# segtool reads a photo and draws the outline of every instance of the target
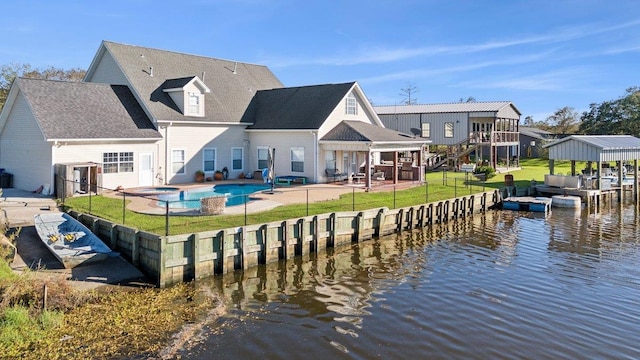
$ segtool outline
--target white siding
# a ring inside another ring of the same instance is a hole
[[[54,164],[69,163],[80,163],[88,162],[103,163],[103,154],[107,152],[133,152],[133,157],[134,163],[133,172],[121,173],[102,173],[102,187],[110,189],[114,189],[120,186],[127,188],[136,187],[140,186],[139,181],[140,153],[152,153],[155,159],[157,147],[154,143],[116,143],[106,144],[102,144],[69,144],[54,148]],[[156,164],[153,170],[155,175],[159,172]],[[156,178],[156,186],[160,184]]]
[[[126,78],[113,58],[108,51],[104,51],[103,54],[97,62],[97,64],[91,78],[87,79],[88,82],[104,83],[118,85],[130,85]]]
[[[346,97],[342,99],[342,100],[332,112],[327,119],[319,129],[319,138],[321,138],[343,120],[356,120],[371,124],[375,123],[372,119],[371,114],[367,111],[367,107],[363,105],[363,99],[359,95],[357,91],[354,91],[358,104],[358,113],[355,115],[345,114],[346,104]]]
[[[509,106],[505,107],[498,111],[496,117],[500,118],[519,119],[520,119],[520,116],[512,104]]]
[[[249,149],[251,161],[247,167],[247,171],[252,172],[257,170],[257,148],[261,146],[267,147],[275,149],[275,171],[276,175],[299,175],[306,176],[309,182],[313,182],[317,181],[316,174],[318,163],[315,158],[316,150],[315,136],[308,131],[292,131],[274,132],[273,131],[260,133],[250,132],[250,144]],[[304,173],[291,173],[291,158],[290,151],[291,147],[304,147]]]
[[[233,179],[238,177],[242,171],[231,172],[231,148],[245,147],[244,160],[245,174],[248,167],[250,155],[244,141],[247,137],[244,131],[245,126],[226,126],[204,125],[196,126],[175,125],[165,128],[161,128],[160,131],[167,141],[168,159],[166,163],[163,154],[158,157],[164,173],[168,184],[193,183],[195,171],[204,169],[203,148],[216,148],[216,169],[221,170],[226,166],[229,170],[229,178]],[[171,174],[171,149],[185,149],[185,174]],[[164,153],[164,141],[158,144]],[[205,176],[214,176],[212,171]]]
[[[13,184],[15,188],[31,191],[45,184],[53,185],[53,168],[51,158],[51,146],[44,140],[43,135],[24,97],[19,93],[8,117],[0,138],[0,168],[4,168],[6,172],[13,174]]]

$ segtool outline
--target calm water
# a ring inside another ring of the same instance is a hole
[[[451,223],[340,249],[328,254],[265,266],[252,271],[211,280],[206,284],[223,292],[229,312],[207,328],[204,340],[182,355],[188,359],[234,358],[241,359],[371,359],[463,358],[490,359],[530,358],[539,359],[579,358],[640,359],[640,246],[638,242],[639,219],[631,206],[623,211],[606,210],[599,214],[554,209],[550,216],[520,212],[496,211]]]

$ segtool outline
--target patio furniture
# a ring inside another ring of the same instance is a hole
[[[340,170],[336,169],[325,169],[325,173],[327,177],[333,180],[333,182],[342,181],[346,180],[347,178],[347,174],[340,172]]]
[[[384,181],[385,179],[385,173],[382,171],[378,171],[380,172],[375,172],[373,175],[373,179],[379,181]]]
[[[362,179],[363,181],[366,175],[364,174],[366,173],[358,173],[356,174],[352,173],[351,178],[352,182],[355,183],[360,183]]]
[[[298,182],[304,184],[306,184],[307,178],[304,176],[287,175],[283,176],[276,176],[275,181],[276,184],[283,185],[291,185],[291,183]]]

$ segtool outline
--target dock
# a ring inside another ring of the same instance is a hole
[[[535,212],[541,212],[546,213],[550,212],[552,202],[552,198],[542,197],[537,197],[524,196],[520,197],[510,197],[503,199],[503,209],[508,210],[517,210]]]

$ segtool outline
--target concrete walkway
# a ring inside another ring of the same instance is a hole
[[[306,185],[276,186],[273,191],[260,191],[250,195],[250,201],[246,204],[226,207],[223,214],[228,215],[259,212],[273,209],[282,205],[311,202],[325,201],[337,199],[343,194],[347,194],[356,191],[364,191],[364,185],[316,184]],[[126,209],[145,214],[162,215],[166,214],[166,208],[158,204],[157,196],[135,196],[136,189],[126,189],[130,194],[125,198],[130,202]],[[238,183],[236,179],[209,183],[192,184],[179,186],[180,190],[186,190],[207,187],[212,187],[217,184],[231,184]],[[183,209],[169,208],[170,215],[200,215],[200,209]],[[105,196],[116,197],[120,198],[123,194],[115,192],[104,193]],[[263,183],[255,181],[249,182],[245,180],[245,183]]]
[[[42,275],[62,278],[70,281],[71,286],[81,289],[93,289],[108,285],[120,285],[143,286],[152,284],[140,271],[121,257],[109,258],[102,262],[84,265],[71,269],[65,269],[61,264],[41,241],[34,227],[34,215],[46,212],[59,212],[56,201],[51,197],[16,189],[2,189],[0,200],[0,207],[2,214],[6,220],[11,233],[17,233],[16,245],[17,252],[11,265],[12,269],[19,272],[29,269],[39,271]]]

